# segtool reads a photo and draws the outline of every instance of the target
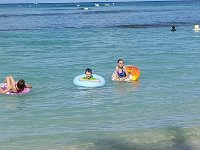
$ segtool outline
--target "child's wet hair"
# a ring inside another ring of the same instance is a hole
[[[92,69],[88,68],[85,70],[85,73],[88,72],[92,73]]]
[[[25,81],[22,79],[20,79],[17,83],[17,89],[18,87],[20,91],[24,90],[25,86]]]
[[[118,59],[117,63],[120,63],[118,62],[123,61],[124,63],[124,60],[122,59]]]

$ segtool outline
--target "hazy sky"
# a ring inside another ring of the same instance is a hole
[[[87,2],[89,1],[98,2],[102,1],[100,2],[110,2],[125,1],[142,1],[140,0],[0,0],[0,3],[34,3],[36,1],[38,3],[49,3],[47,2],[54,3],[58,3],[62,2],[60,3],[73,2]]]

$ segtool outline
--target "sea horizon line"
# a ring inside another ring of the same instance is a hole
[[[90,1],[84,2],[86,1],[76,2],[36,2],[38,1],[32,2],[18,2],[20,3],[6,2],[4,3],[0,2],[0,4],[68,4],[72,3],[70,4],[85,3],[122,3],[137,2],[168,2],[172,1],[176,2],[183,1],[191,1],[189,0],[174,0],[176,1],[172,0],[129,0],[125,1],[111,1],[113,2],[109,1]]]

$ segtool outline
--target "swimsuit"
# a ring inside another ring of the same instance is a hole
[[[120,79],[121,78],[126,77],[126,74],[124,70],[122,68],[122,72],[117,71],[117,73]]]

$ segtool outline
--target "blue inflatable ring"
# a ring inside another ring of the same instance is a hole
[[[104,85],[105,83],[105,82],[104,78],[98,75],[94,74],[93,73],[93,77],[97,79],[98,80],[100,80],[100,82],[89,81],[85,80],[87,81],[80,81],[80,77],[81,78],[85,77],[85,74],[81,74],[83,75],[80,75],[74,78],[73,83],[78,86],[87,87],[99,87]]]

